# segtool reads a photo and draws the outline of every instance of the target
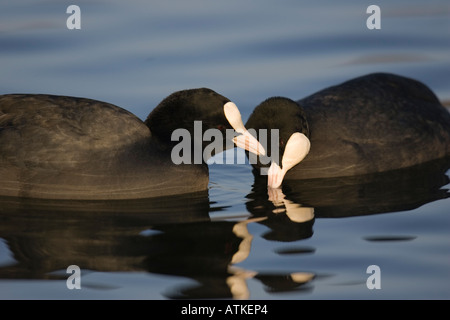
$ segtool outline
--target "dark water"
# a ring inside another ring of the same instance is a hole
[[[139,201],[85,202],[20,201],[10,198],[0,198],[0,299],[163,299],[186,298],[313,299],[450,299],[450,260],[449,161],[439,161],[425,166],[373,176],[285,183],[282,194],[268,196],[266,188],[254,181],[250,166],[245,164],[210,164],[210,187],[207,192],[188,196]],[[444,101],[450,101],[450,6],[448,1],[378,1],[381,11],[381,30],[369,30],[366,26],[368,2],[352,1],[299,2],[251,1],[81,1],[81,30],[68,30],[66,9],[73,1],[21,1],[0,3],[0,93],[46,93],[79,96],[110,102],[128,109],[143,119],[164,97],[177,90],[205,86],[213,89],[233,100],[240,108],[245,121],[255,106],[268,97],[278,95],[299,99],[323,88],[371,72],[391,72],[415,78],[427,84]],[[81,267],[81,290],[67,288],[67,268],[70,264]],[[380,289],[369,289],[372,273],[367,268],[377,265]]]

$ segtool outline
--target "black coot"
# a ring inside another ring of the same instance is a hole
[[[237,126],[236,130],[250,137],[245,131],[237,107],[226,98],[207,88],[178,91],[166,98],[152,111],[145,122],[124,109],[108,103],[82,98],[49,95],[23,94],[0,95],[0,195],[33,198],[62,199],[131,199],[155,197],[195,192],[208,189],[208,168],[203,160],[176,165],[171,158],[172,149],[180,141],[171,141],[172,132],[176,129],[184,129],[190,132],[192,149],[195,141],[203,148],[202,136],[205,131],[213,128],[221,130],[225,139],[225,130]],[[200,134],[194,132],[196,120],[202,121]],[[249,147],[255,140],[244,144]]]
[[[296,102],[286,98],[278,97],[269,98],[256,107],[246,123],[246,128],[263,129],[279,129],[279,140],[277,144],[281,160],[260,161],[254,165],[256,172],[268,162],[270,166],[268,178],[268,186],[279,187],[284,179],[309,179],[361,175],[409,167],[450,155],[450,113],[443,107],[434,93],[426,86],[418,81],[393,74],[375,73],[353,79],[333,87],[327,88]],[[269,137],[267,151],[272,150]]]

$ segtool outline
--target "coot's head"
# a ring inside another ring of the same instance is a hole
[[[227,98],[208,88],[198,88],[179,91],[172,94],[166,98],[150,113],[145,122],[154,136],[167,145],[175,145],[185,133],[189,135],[191,139],[192,147],[195,148],[193,143],[202,144],[202,151],[209,145],[217,139],[222,138],[222,150],[229,148],[234,146],[233,141],[235,141],[236,145],[256,154],[264,154],[265,151],[256,139],[248,133],[242,122],[241,115],[236,105]],[[235,140],[230,133],[233,129],[242,136]],[[213,156],[215,151],[220,152],[220,147],[215,150],[211,150]],[[245,143],[240,143],[243,139],[245,137]]]
[[[258,158],[256,163],[252,164],[257,168],[267,168],[262,173],[268,175],[268,187],[276,188],[280,186],[287,171],[303,160],[309,152],[310,146],[310,131],[304,110],[294,101],[290,99],[282,97],[273,97],[266,100],[256,107],[246,123],[247,128],[255,129],[258,136],[258,140],[262,142],[264,141],[263,145],[267,151],[269,159]]]

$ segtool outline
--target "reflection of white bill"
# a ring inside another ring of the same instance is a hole
[[[262,221],[268,218],[265,217],[260,218],[254,218],[236,223],[233,228],[233,233],[242,240],[237,251],[233,256],[229,265],[228,266],[228,270],[232,275],[226,278],[226,282],[234,299],[250,299],[250,291],[247,284],[247,280],[255,277],[259,274],[257,271],[247,270],[234,265],[247,259],[250,253],[253,235],[249,233],[247,226],[249,223]],[[304,217],[309,216],[311,220],[313,216],[313,208],[302,207],[288,200],[284,200],[284,195],[279,188],[277,189],[279,193],[273,195],[280,197],[286,207],[286,212],[291,211],[293,212],[292,217],[288,215],[291,220],[295,222],[303,222],[308,220],[296,221],[300,218],[298,212],[304,212],[300,216]],[[302,284],[310,281],[315,277],[315,273],[305,272],[294,272],[289,275],[291,280],[296,283]]]
[[[234,275],[228,277],[226,280],[228,286],[234,299],[249,299],[250,295],[250,292],[248,288],[246,280],[253,277],[257,275],[257,272],[243,269],[231,266],[227,270]]]
[[[233,274],[227,278],[226,282],[231,292],[233,299],[246,300],[250,298],[250,291],[247,284],[247,279],[251,279],[256,277],[259,273],[255,271],[247,270],[233,266],[229,266],[228,271]],[[291,281],[300,284],[304,284],[309,282],[315,278],[315,274],[310,272],[294,272],[288,275]]]
[[[314,217],[314,208],[310,207],[304,207],[290,200],[286,199],[284,194],[281,189],[277,188],[270,188],[269,186],[268,191],[269,201],[272,201],[276,208],[272,212],[276,214],[285,212],[291,221],[295,222],[300,223],[312,220]],[[281,208],[282,205],[285,208]]]
[[[255,218],[239,222],[235,224],[233,228],[233,232],[237,237],[242,238],[242,240],[236,253],[232,256],[231,264],[239,263],[245,260],[249,255],[251,247],[251,244],[253,237],[248,231],[247,226],[248,223],[257,222],[267,219],[264,217],[261,218]]]
[[[311,281],[315,276],[315,274],[308,272],[295,272],[290,275],[293,281],[297,283],[305,283]]]
[[[233,266],[233,265],[241,262],[248,258],[251,248],[251,244],[253,237],[249,232],[247,227],[248,223],[257,222],[267,219],[264,217],[262,218],[256,218],[243,221],[236,223],[233,227],[233,232],[237,237],[242,238],[242,240],[236,253],[234,254],[228,267],[228,271],[234,275],[228,277],[226,281],[234,299],[248,299],[250,295],[250,292],[247,286],[246,279],[254,277],[258,272],[243,269]]]

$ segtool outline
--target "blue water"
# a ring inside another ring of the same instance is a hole
[[[394,177],[388,176],[377,182],[327,182],[284,190],[287,201],[276,208],[263,191],[253,188],[254,181],[250,166],[245,164],[224,165],[210,164],[210,187],[206,195],[149,204],[108,204],[109,211],[94,204],[19,203],[4,200],[0,212],[0,299],[161,299],[184,298],[307,299],[450,299],[450,228],[449,170],[444,166]],[[268,97],[276,95],[299,99],[326,87],[371,72],[390,72],[418,79],[428,85],[447,106],[450,99],[450,4],[446,1],[376,1],[381,10],[381,30],[368,30],[366,8],[373,2],[362,1],[283,1],[142,1],[51,1],[21,0],[0,3],[0,93],[45,93],[85,97],[113,103],[129,110],[142,119],[165,97],[177,90],[199,87],[208,87],[228,97],[238,105],[245,121],[255,106]],[[77,3],[81,10],[81,30],[68,30],[66,7]],[[81,267],[81,289],[68,290],[66,268],[73,264]],[[298,207],[311,208],[313,203],[315,219],[299,222]],[[369,289],[372,274],[366,270],[371,264],[379,267],[376,281],[381,288]]]

